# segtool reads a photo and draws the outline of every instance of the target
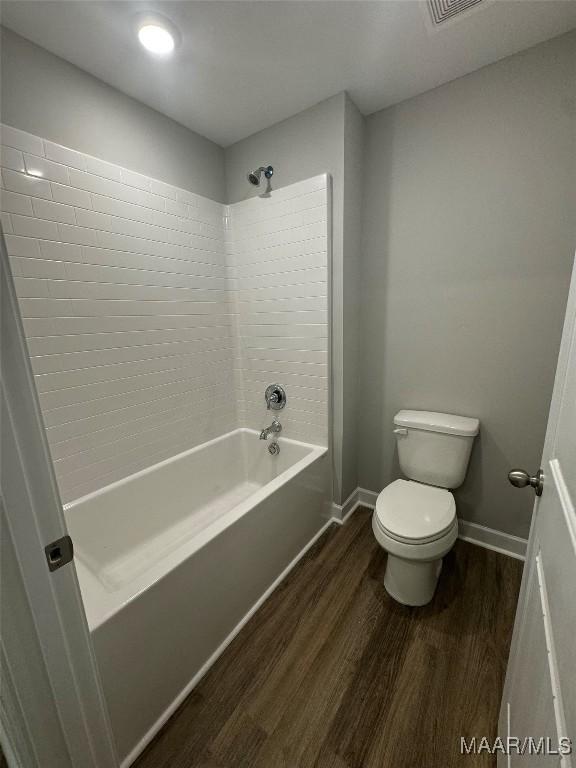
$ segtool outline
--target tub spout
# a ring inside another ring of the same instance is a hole
[[[271,425],[263,429],[260,433],[260,440],[266,440],[270,434],[278,434],[282,431],[282,427],[278,420],[274,419]]]

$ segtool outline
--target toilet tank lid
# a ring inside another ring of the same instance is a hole
[[[465,417],[442,413],[425,411],[409,410],[400,410],[394,418],[394,424],[398,426],[463,436],[474,436],[478,434],[479,428],[479,420],[476,418]]]

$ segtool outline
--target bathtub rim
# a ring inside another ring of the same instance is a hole
[[[63,512],[68,512],[80,504],[96,498],[104,493],[122,486],[141,477],[145,476],[162,467],[200,451],[239,433],[247,433],[259,436],[259,431],[248,427],[238,427],[232,430],[158,462],[117,480],[89,493],[63,504]],[[307,448],[317,449],[327,452],[328,447],[284,437],[276,438],[280,444],[288,443]]]
[[[275,478],[271,480],[243,501],[236,505],[181,546],[179,559],[167,569],[161,568],[162,560],[153,565],[149,571],[160,571],[125,599],[120,599],[117,605],[101,612],[86,609],[91,600],[86,597],[82,586],[84,582],[91,585],[87,591],[94,589],[105,594],[110,594],[100,580],[78,557],[73,558],[81,588],[84,608],[90,632],[94,632],[157,583],[164,579],[186,559],[192,556],[255,507],[264,501],[280,488],[313,463],[328,453],[328,447],[307,443],[289,438],[279,438],[280,445],[287,443],[307,449],[307,453]],[[246,427],[240,427],[233,430],[130,475],[63,505],[65,515],[73,513],[74,508],[85,502],[93,500],[107,492],[115,489],[177,461],[239,434],[248,434],[258,438],[259,431]],[[328,511],[327,520],[331,517]]]

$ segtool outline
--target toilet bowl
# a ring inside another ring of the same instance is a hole
[[[433,598],[442,566],[442,558],[450,551],[458,535],[455,499],[447,488],[456,488],[464,481],[473,441],[479,429],[478,419],[433,412],[413,411],[399,411],[394,420],[400,466],[409,480],[399,479],[389,484],[378,496],[372,520],[373,531],[377,541],[388,553],[384,584],[386,591],[397,601],[408,606],[423,606]]]
[[[433,597],[442,565],[442,558],[450,551],[456,540],[458,533],[455,502],[451,493],[446,490],[423,485],[412,481],[396,480],[384,489],[378,497],[372,520],[373,531],[377,541],[389,553],[384,580],[385,589],[395,600],[405,605],[420,606],[427,604]]]

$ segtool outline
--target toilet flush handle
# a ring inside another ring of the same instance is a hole
[[[393,430],[394,434],[399,435],[408,435],[408,429],[403,427],[398,427]]]

